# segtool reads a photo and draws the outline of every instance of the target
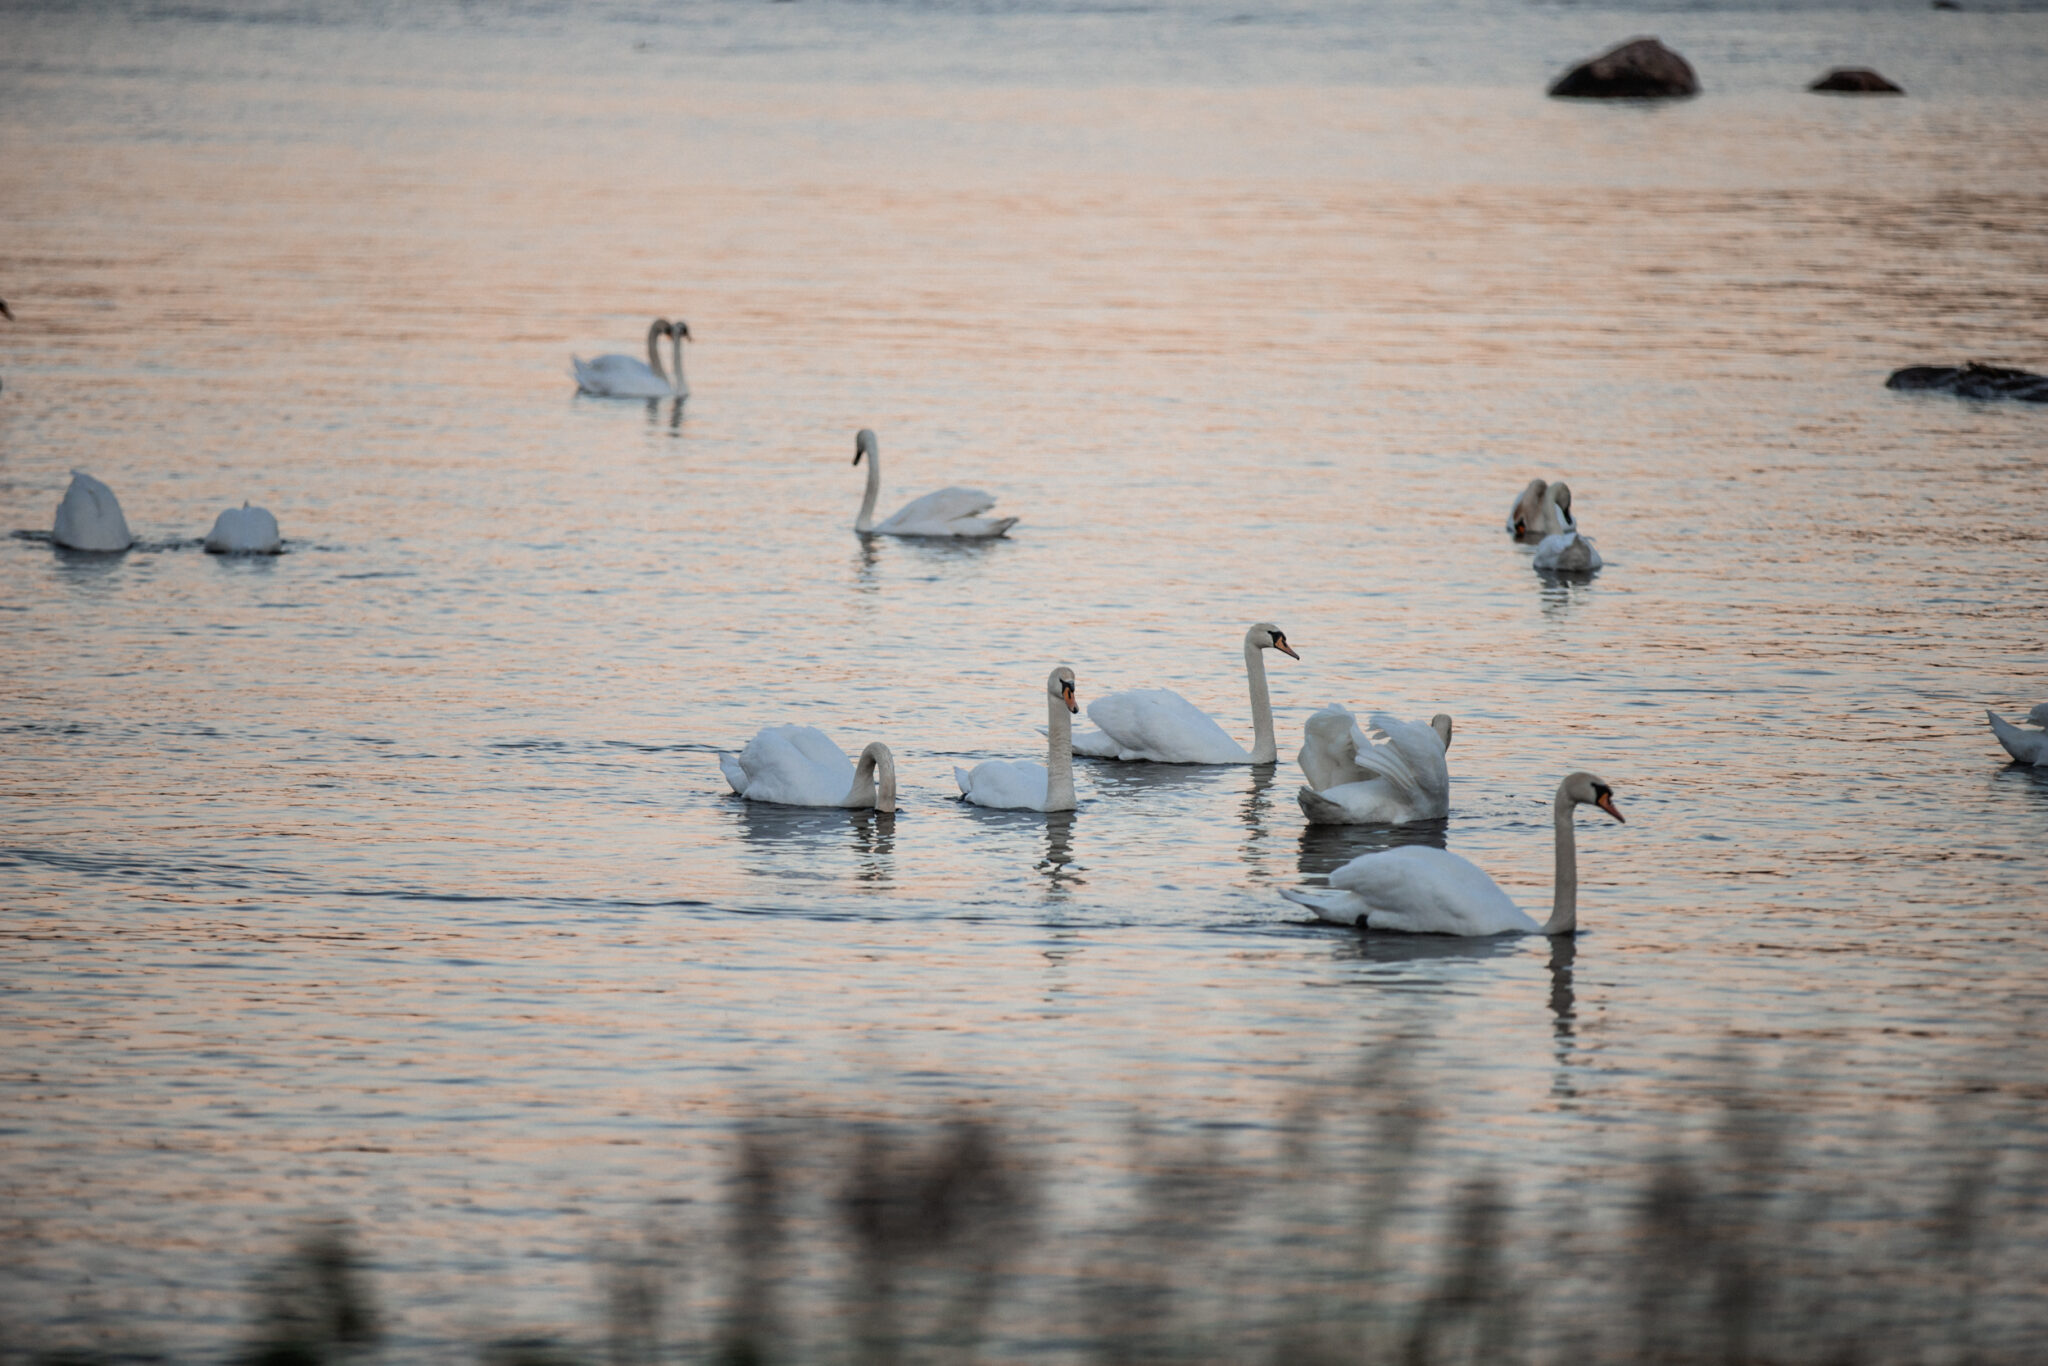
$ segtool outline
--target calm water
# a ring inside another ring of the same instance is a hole
[[[967,6],[809,1],[658,6],[7,6],[0,10],[0,297],[0,529],[43,534],[74,465],[112,484],[142,545],[121,558],[71,556],[28,534],[0,541],[0,1021],[6,1300],[28,1343],[124,1332],[203,1357],[233,1339],[251,1268],[302,1215],[348,1212],[384,1273],[397,1353],[430,1355],[478,1322],[569,1322],[590,1297],[585,1251],[663,1197],[708,1198],[749,1115],[985,1109],[1033,1117],[1062,1164],[1088,1171],[1129,1115],[1266,1132],[1289,1093],[1392,1047],[1422,1080],[1448,1163],[1561,1184],[1682,1117],[1726,1058],[1820,1128],[1945,1111],[1969,1087],[2038,1156],[2048,953],[2040,944],[2048,777],[2006,763],[1981,714],[2047,699],[2048,413],[1885,392],[1884,374],[1911,362],[2048,363],[2048,13],[1686,6],[1641,11],[1517,4]],[[1435,832],[1531,905],[1548,904],[1548,796],[1573,766],[1613,782],[1629,825],[1581,820],[1581,941],[1394,945],[1309,924],[1279,895],[1390,836],[1305,828],[1293,800],[1302,719],[1323,703],[1457,717],[1452,819]],[[1041,753],[1045,672],[1071,663],[1085,701],[1120,686],[1172,685],[1250,738],[1238,640],[1260,618],[1282,623],[1303,660],[1274,660],[1278,771],[1082,765],[1073,815],[987,814],[953,802],[952,764]],[[713,756],[790,720],[896,750],[904,807],[897,817],[752,809],[728,797]],[[853,430],[880,431],[887,507],[943,483],[981,484],[1022,523],[995,545],[860,544]],[[1654,31],[1697,65],[1708,93],[1673,109],[1547,103],[1541,87],[1573,58]],[[1546,583],[1498,529],[1512,495],[1531,475],[1567,476],[1609,566],[1589,584]],[[690,320],[688,405],[576,399],[568,354],[635,350],[653,313]],[[233,563],[196,549],[217,510],[248,498],[278,514],[289,554]],[[1871,63],[1912,92],[1891,102],[1799,94],[1825,67]]]

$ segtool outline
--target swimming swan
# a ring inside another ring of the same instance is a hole
[[[1048,695],[1047,760],[1045,766],[1031,761],[988,760],[976,765],[971,771],[955,767],[953,771],[965,801],[988,808],[1063,811],[1075,809],[1076,801],[1072,767],[1071,714],[1078,710],[1075,698],[1075,676],[1071,668],[1060,665],[1050,673],[1045,687]]]
[[[1987,710],[1987,718],[1997,739],[2014,760],[2031,765],[2048,765],[2048,703],[2040,703],[2031,708],[2027,719],[2044,730],[2030,730],[2006,721],[1995,713]]]
[[[1575,529],[1577,524],[1570,511],[1571,495],[1569,487],[1561,481],[1551,484],[1538,477],[1532,480],[1514,502],[1506,520],[1506,531],[1518,539],[1540,537]]]
[[[957,487],[942,488],[912,501],[878,525],[872,520],[881,482],[877,437],[871,429],[861,429],[857,434],[853,464],[859,465],[865,455],[868,465],[865,492],[854,530],[861,535],[888,535],[908,537],[979,538],[1001,537],[1019,519],[1012,517],[990,519],[979,516],[994,506],[995,498],[982,490]]]
[[[1277,746],[1262,651],[1271,648],[1300,659],[1278,626],[1262,622],[1247,629],[1243,648],[1254,728],[1254,746],[1247,752],[1208,715],[1169,689],[1139,689],[1109,694],[1092,703],[1087,712],[1099,730],[1074,736],[1074,749],[1091,757],[1183,764],[1269,764],[1277,761]]]
[[[1324,920],[1378,930],[1474,937],[1514,933],[1573,934],[1576,929],[1577,873],[1572,809],[1579,804],[1594,804],[1621,822],[1610,787],[1591,773],[1571,772],[1559,785],[1554,803],[1555,841],[1555,883],[1552,915],[1542,926],[1514,904],[1487,874],[1465,858],[1431,846],[1409,845],[1362,856],[1329,873],[1330,891],[1283,890],[1282,896],[1313,909]]]
[[[749,800],[804,807],[873,808],[886,814],[896,811],[896,777],[892,754],[885,744],[873,741],[862,750],[857,768],[822,730],[802,725],[786,725],[763,728],[738,755],[719,754],[719,764],[735,793]]]
[[[52,539],[56,545],[73,550],[104,552],[125,551],[135,542],[116,497],[108,486],[80,469],[73,469],[72,478],[54,518]]]
[[[1297,791],[1298,804],[1311,824],[1394,824],[1445,817],[1449,811],[1449,782],[1445,757],[1452,733],[1452,717],[1439,712],[1427,725],[1399,720],[1386,713],[1371,713],[1369,723],[1380,743],[1370,740],[1347,708],[1333,703],[1308,718],[1298,762],[1308,783]]]
[[[1538,544],[1533,559],[1533,569],[1559,572],[1588,572],[1602,568],[1603,561],[1591,538],[1574,529],[1547,536]]]
[[[647,337],[647,358],[646,362],[621,354],[606,354],[586,362],[572,355],[573,375],[581,392],[602,397],[642,398],[687,397],[688,391],[682,379],[681,341],[689,337],[686,323],[671,324],[666,318],[656,318],[650,326]],[[662,367],[657,344],[663,335],[673,338],[677,381],[672,385]]]

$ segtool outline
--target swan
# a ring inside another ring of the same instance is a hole
[[[824,732],[804,724],[764,727],[737,755],[719,754],[719,765],[736,795],[750,800],[784,805],[814,807],[873,808],[886,814],[896,811],[896,776],[892,753],[881,741],[869,743],[861,752],[857,768]]]
[[[55,516],[52,539],[59,546],[76,550],[111,552],[126,551],[134,541],[114,493],[108,486],[80,469],[72,469],[72,478]]]
[[[1603,561],[1591,538],[1574,529],[1546,536],[1537,546],[1533,559],[1533,568],[1539,571],[1588,572],[1602,568]]]
[[[1357,858],[1329,873],[1330,891],[1283,890],[1282,896],[1313,909],[1323,920],[1377,930],[1467,936],[1538,932],[1553,936],[1576,932],[1577,875],[1573,817],[1576,805],[1594,804],[1618,821],[1624,819],[1613,802],[1612,788],[1594,775],[1580,770],[1564,777],[1554,799],[1555,881],[1552,915],[1542,926],[1512,902],[1486,873],[1461,856],[1431,846],[1407,845]]]
[[[1250,752],[1241,747],[1212,718],[1168,688],[1131,690],[1109,694],[1092,703],[1087,712],[1099,730],[1074,736],[1074,748],[1082,754],[1102,758],[1188,764],[1269,764],[1277,761],[1277,746],[1262,653],[1268,647],[1300,659],[1279,627],[1261,621],[1247,629],[1243,644],[1255,738]]]
[[[267,509],[251,506],[246,500],[240,509],[230,508],[220,513],[204,542],[204,550],[217,554],[256,554],[271,555],[282,553],[281,539],[277,522]]]
[[[989,760],[976,765],[971,771],[955,767],[953,771],[965,801],[979,806],[1001,809],[1025,809],[1050,812],[1074,810],[1076,803],[1072,764],[1071,714],[1077,711],[1074,670],[1064,665],[1054,669],[1045,683],[1048,696],[1047,760],[1044,766],[1032,761]]]
[[[1576,529],[1576,522],[1570,511],[1571,495],[1569,487],[1561,481],[1551,484],[1538,477],[1530,482],[1512,505],[1506,521],[1506,530],[1514,537],[1543,536]]]
[[[687,390],[681,386],[681,338],[676,335],[674,325],[664,318],[656,318],[650,326],[647,337],[647,358],[646,362],[621,354],[605,354],[587,362],[572,355],[573,375],[581,392],[600,397],[653,398],[687,395]],[[674,337],[678,385],[672,386],[662,367],[657,344],[662,336]],[[681,336],[688,336],[686,325]]]
[[[1449,781],[1445,757],[1451,737],[1453,718],[1440,712],[1426,725],[1399,720],[1386,713],[1372,713],[1368,721],[1380,744],[1369,740],[1348,708],[1333,703],[1308,718],[1298,762],[1309,783],[1297,792],[1298,803],[1311,824],[1394,824],[1445,817],[1449,810]]]
[[[878,525],[872,520],[881,482],[877,437],[870,428],[858,431],[853,464],[858,466],[865,455],[868,465],[865,492],[854,530],[861,535],[889,535],[909,537],[990,538],[1003,536],[1017,521],[1016,517],[990,518],[979,516],[994,506],[995,498],[982,490],[957,487],[946,487],[913,500]]]
[[[2031,708],[2027,719],[2043,730],[2030,730],[2006,721],[1995,713],[1987,710],[1987,718],[1997,739],[2015,761],[2032,765],[2048,765],[2048,703],[2040,703]]]

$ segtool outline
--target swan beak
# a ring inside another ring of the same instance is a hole
[[[1286,641],[1284,637],[1276,634],[1274,641],[1274,647],[1289,656],[1298,660],[1300,656]]]
[[[1074,685],[1070,683],[1063,683],[1061,689],[1063,698],[1070,712],[1078,714],[1078,706],[1076,701]]]
[[[1617,822],[1626,823],[1625,819],[1614,804],[1611,792],[1604,792],[1596,798],[1596,805],[1614,818]]]

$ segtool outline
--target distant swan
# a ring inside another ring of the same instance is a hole
[[[762,729],[738,755],[719,754],[719,764],[735,793],[749,800],[792,806],[870,808],[887,814],[896,811],[896,775],[891,751],[880,741],[870,743],[862,750],[857,768],[822,730],[802,725],[784,725]]]
[[[1561,481],[1552,484],[1538,477],[1530,482],[1512,505],[1506,521],[1506,531],[1518,539],[1546,536],[1577,528],[1570,510],[1571,494],[1569,487]]]
[[[2031,765],[2048,765],[2048,703],[2040,703],[2031,708],[2027,719],[2043,730],[2030,730],[2006,721],[1995,713],[1987,710],[1987,718],[1997,739],[2014,760]]]
[[[1283,889],[1282,896],[1313,909],[1324,920],[1376,930],[1474,937],[1515,933],[1572,934],[1576,929],[1577,876],[1573,813],[1577,804],[1594,804],[1618,821],[1624,820],[1613,801],[1611,788],[1594,775],[1582,771],[1569,774],[1560,784],[1554,801],[1555,879],[1552,914],[1542,926],[1517,906],[1484,871],[1462,857],[1431,846],[1409,845],[1358,857],[1329,874],[1329,891]]]
[[[232,508],[221,511],[203,544],[208,553],[238,555],[274,555],[282,552],[280,531],[274,516],[267,509],[251,506],[246,500],[240,509]]]
[[[73,469],[71,481],[55,515],[52,538],[55,544],[68,549],[101,552],[127,551],[134,541],[117,498],[108,486],[82,470]]]
[[[1532,563],[1534,569],[1561,572],[1588,572],[1602,568],[1603,561],[1591,538],[1576,530],[1570,530],[1547,536],[1537,546]]]
[[[1384,713],[1372,713],[1368,721],[1381,743],[1369,740],[1348,708],[1333,704],[1309,717],[1298,762],[1308,783],[1297,792],[1298,803],[1311,824],[1392,824],[1440,818],[1449,814],[1449,784],[1446,755],[1452,732],[1452,717],[1439,712],[1427,725],[1402,721]]]
[[[872,429],[861,429],[857,434],[853,464],[859,465],[865,456],[868,464],[865,492],[854,530],[861,535],[981,539],[1001,536],[1019,520],[1015,517],[985,518],[979,515],[993,507],[996,499],[982,490],[957,487],[942,488],[912,501],[878,525],[872,520],[880,486],[878,442]]]
[[[647,360],[643,362],[633,357],[615,353],[603,355],[586,362],[572,355],[573,375],[581,392],[602,397],[644,398],[687,397],[688,391],[682,379],[681,341],[689,336],[687,324],[671,324],[666,318],[656,318],[650,326],[647,337]],[[673,385],[663,370],[658,352],[658,341],[665,336],[673,338],[677,381]]]
[[[1182,764],[1269,764],[1277,761],[1277,745],[1262,652],[1270,647],[1299,660],[1280,628],[1262,621],[1246,630],[1243,648],[1254,730],[1253,747],[1247,752],[1210,717],[1171,689],[1141,689],[1111,693],[1092,703],[1087,712],[1099,730],[1074,736],[1074,749],[1091,757]]]
[[[1075,676],[1071,668],[1060,665],[1050,673],[1045,687],[1048,695],[1047,760],[1045,766],[1029,761],[986,760],[968,771],[955,766],[954,773],[964,799],[971,804],[998,809],[1025,809],[1050,812],[1073,810],[1076,804],[1072,764],[1071,713],[1078,710],[1075,698]]]

